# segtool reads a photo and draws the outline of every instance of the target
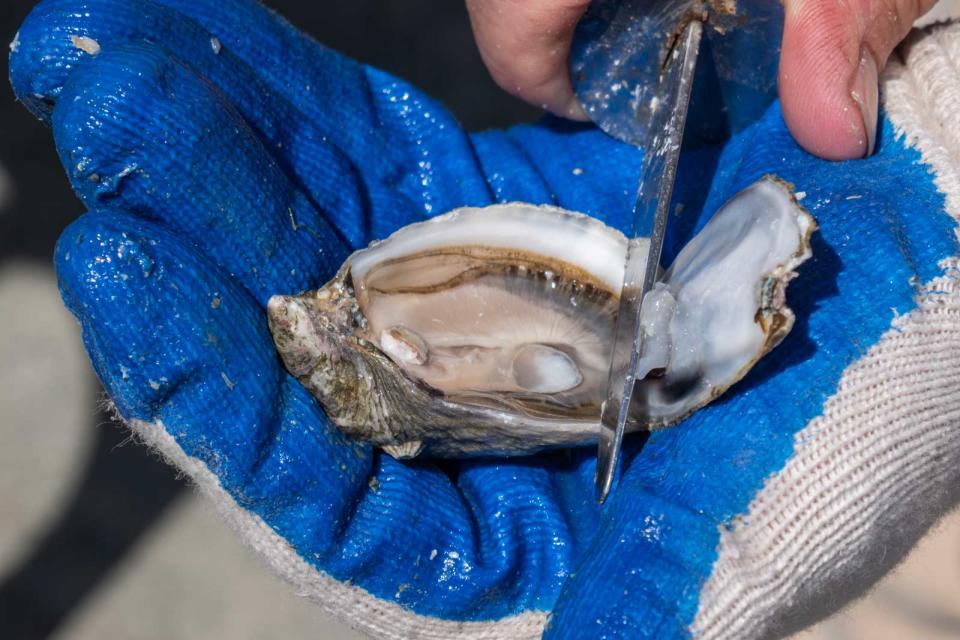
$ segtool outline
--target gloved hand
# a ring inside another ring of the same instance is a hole
[[[960,364],[960,294],[953,215],[960,215],[959,136],[946,127],[957,106],[958,30],[952,26],[924,39],[887,84],[888,109],[875,158],[836,165],[810,157],[792,142],[776,105],[762,120],[720,149],[686,154],[678,190],[685,204],[668,251],[733,193],[770,171],[796,184],[820,225],[812,257],[788,293],[799,322],[788,339],[721,400],[672,429],[628,441],[619,489],[601,510],[593,500],[593,448],[516,459],[402,463],[340,435],[313,400],[280,366],[266,327],[264,305],[269,295],[317,287],[331,275],[349,251],[410,222],[460,206],[512,200],[559,204],[625,227],[637,178],[639,154],[588,127],[555,121],[468,136],[440,106],[397,79],[327,51],[251,0],[47,0],[29,16],[12,47],[11,78],[20,100],[52,125],[57,148],[76,191],[90,210],[63,233],[55,256],[64,300],[79,320],[90,357],[118,412],[137,435],[186,473],[273,568],[332,614],[377,637],[536,637],[685,637],[762,637],[792,629],[835,610],[891,567],[958,496],[960,398],[954,372]],[[923,64],[946,75],[930,79]]]

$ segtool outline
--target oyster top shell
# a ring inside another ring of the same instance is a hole
[[[641,321],[654,338],[652,348],[646,348],[638,364],[636,402],[641,402],[652,428],[669,425],[709,402],[743,377],[758,359],[779,343],[790,332],[795,319],[785,300],[786,284],[797,275],[794,270],[811,256],[810,238],[817,226],[811,216],[798,205],[788,184],[769,176],[741,192],[716,213],[703,229],[685,246],[645,304]]]
[[[604,397],[627,243],[623,235],[590,217],[554,208],[515,203],[481,208],[467,208],[404,228],[350,257],[333,280],[318,291],[272,298],[268,310],[270,326],[284,364],[321,401],[331,418],[347,432],[378,444],[399,458],[426,453],[444,456],[529,453],[545,447],[594,442]],[[781,181],[767,177],[729,201],[685,248],[645,302],[640,322],[648,336],[637,372],[633,428],[655,428],[671,424],[714,398],[736,381],[789,331],[794,319],[784,300],[784,289],[796,266],[809,256],[809,237],[816,225]]]

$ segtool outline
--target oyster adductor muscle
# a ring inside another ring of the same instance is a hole
[[[627,243],[621,233],[588,216],[552,207],[514,203],[463,209],[400,229],[388,238],[353,254],[329,283],[317,291],[272,297],[268,306],[269,325],[284,365],[321,403],[330,418],[347,434],[374,443],[396,457],[528,454],[545,448],[594,443],[607,379]],[[816,224],[795,200],[788,184],[768,176],[731,199],[686,246],[644,302],[641,323],[647,336],[638,368],[632,429],[653,429],[672,425],[712,400],[738,380],[788,333],[794,321],[783,295],[796,267],[810,256],[809,239]]]

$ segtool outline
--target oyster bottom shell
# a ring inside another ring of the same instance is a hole
[[[515,203],[478,209],[466,208],[401,229],[386,240],[351,255],[334,278],[320,290],[270,299],[268,321],[284,365],[322,404],[329,417],[347,434],[375,443],[395,457],[529,454],[545,448],[596,442],[628,240],[623,235],[592,218],[554,208]],[[816,226],[783,182],[768,176],[731,199],[684,249],[644,303],[641,321],[647,336],[637,372],[632,429],[653,429],[673,424],[721,394],[791,330],[794,316],[785,303],[785,288],[796,267],[810,256],[809,239]]]

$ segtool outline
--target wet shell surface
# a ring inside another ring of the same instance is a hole
[[[627,245],[624,235],[591,217],[556,208],[515,203],[464,209],[403,228],[349,257],[335,277],[320,290],[272,297],[267,308],[270,328],[285,367],[319,400],[330,418],[347,434],[374,443],[395,457],[497,455],[524,455],[546,448],[595,443],[608,372]],[[810,256],[809,240],[816,223],[797,203],[788,184],[768,176],[731,199],[686,246],[644,302],[641,321],[646,337],[637,372],[632,430],[660,428],[674,424],[723,393],[791,330],[794,316],[785,303],[785,289],[797,266]]]

